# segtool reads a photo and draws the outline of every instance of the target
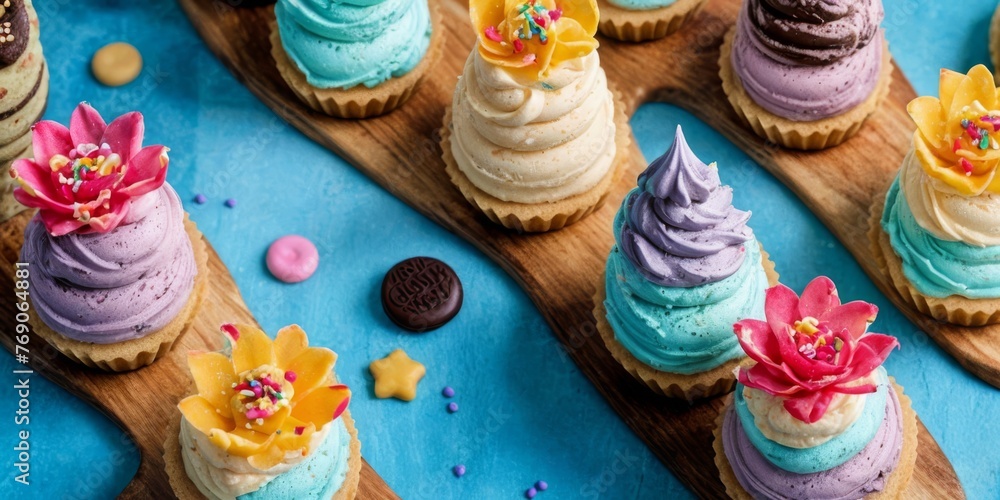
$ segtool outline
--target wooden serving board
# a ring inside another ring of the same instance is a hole
[[[563,347],[621,417],[671,470],[698,495],[709,498],[725,497],[713,459],[711,427],[722,406],[722,397],[693,405],[657,396],[632,378],[608,353],[594,327],[591,296],[613,241],[611,230],[614,212],[633,182],[623,180],[609,195],[607,205],[579,223],[552,234],[523,235],[501,229],[473,210],[447,179],[438,142],[445,107],[450,104],[455,84],[476,37],[470,27],[466,0],[430,0],[443,10],[447,37],[444,55],[408,104],[388,116],[361,121],[341,121],[311,111],[297,99],[279,75],[271,57],[268,27],[273,16],[272,8],[232,9],[219,2],[179,0],[195,27],[219,59],[270,108],[314,140],[327,147],[421,213],[471,242],[505,269],[518,282],[545,316]],[[629,115],[645,101],[658,100],[679,104],[712,125],[800,195],[862,263],[885,293],[902,306],[901,301],[872,266],[865,233],[869,200],[887,187],[907,148],[912,131],[904,106],[915,94],[898,70],[890,98],[859,136],[840,148],[822,153],[802,154],[769,147],[738,122],[722,91],[716,67],[723,33],[735,22],[740,0],[711,0],[700,15],[679,33],[658,42],[635,45],[601,39],[601,61],[613,86],[623,94]],[[907,497],[962,497],[962,489],[948,460],[921,423],[918,467]],[[987,366],[988,347],[972,338],[962,341],[962,333],[927,320],[903,308],[971,369]],[[633,139],[632,160],[626,179],[634,179],[647,166]],[[860,182],[853,187],[842,179]]]
[[[179,340],[171,352],[151,365],[136,371],[118,374],[100,372],[75,364],[32,333],[28,347],[31,369],[95,407],[130,436],[140,455],[140,464],[136,475],[119,497],[125,499],[173,498],[163,460],[164,445],[170,421],[178,411],[175,405],[189,393],[192,384],[186,358],[190,350],[215,351],[222,349],[223,338],[218,326],[224,323],[241,323],[256,324],[227,268],[209,244],[210,279],[205,295],[205,300],[192,326]],[[14,351],[15,306],[13,282],[24,230],[30,214],[25,212],[0,225],[0,297],[4,298],[0,303],[0,342],[9,351]],[[362,469],[358,498],[366,500],[394,499],[398,497],[365,461]]]

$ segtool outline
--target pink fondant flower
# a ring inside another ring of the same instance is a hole
[[[793,417],[811,424],[821,419],[835,394],[862,394],[874,392],[876,388],[872,383],[857,383],[884,362],[890,351],[899,344],[893,336],[866,332],[868,324],[874,321],[878,310],[875,305],[859,301],[841,304],[834,284],[828,277],[818,277],[808,284],[800,298],[789,288],[780,284],[767,290],[765,305],[766,322],[747,318],[735,324],[734,329],[744,350],[757,364],[739,369],[738,378],[742,384],[784,399],[784,407]]]
[[[92,232],[105,233],[117,227],[128,214],[132,200],[159,188],[164,183],[168,163],[167,148],[161,145],[142,147],[144,129],[143,116],[136,111],[122,115],[108,125],[97,111],[86,103],[81,103],[72,114],[69,128],[52,121],[41,121],[32,128],[34,158],[14,161],[9,173],[19,184],[13,195],[23,205],[39,209],[39,216],[50,234],[57,236],[73,232],[83,233]]]

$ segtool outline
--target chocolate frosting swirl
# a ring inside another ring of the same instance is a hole
[[[0,18],[0,68],[5,68],[15,63],[25,51],[29,40],[30,24],[27,9],[22,0],[10,0],[10,6],[3,8],[0,2],[3,14]]]
[[[623,207],[627,219],[619,235],[619,247],[641,274],[651,282],[667,287],[691,287],[722,280],[734,274],[741,266],[745,257],[744,243],[754,237],[746,223],[751,215],[732,206],[732,190],[727,186],[722,186],[716,168],[705,164],[696,157],[687,144],[679,125],[670,151],[651,163],[638,180],[638,188],[630,193]]]
[[[881,0],[748,0],[747,9],[754,37],[764,51],[783,62],[810,65],[826,65],[844,58],[867,46],[876,35],[884,14]]]

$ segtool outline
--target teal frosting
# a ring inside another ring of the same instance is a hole
[[[909,282],[923,295],[941,298],[953,295],[958,295],[973,299],[990,299],[1000,297],[1000,246],[984,247],[972,246],[960,241],[945,241],[937,238],[917,223],[901,190],[898,177],[889,189],[881,221],[882,227],[889,237],[891,246],[902,262],[902,269]]]
[[[628,10],[649,10],[661,8],[669,6],[675,3],[677,0],[608,0],[609,3],[620,8]]]
[[[640,361],[658,370],[672,373],[689,374],[704,372],[744,354],[733,331],[733,324],[744,318],[763,319],[765,290],[769,286],[762,266],[759,246],[754,238],[742,244],[746,254],[744,262],[734,274],[722,280],[692,287],[667,287],[655,284],[644,278],[616,245],[609,255],[605,276],[607,318],[619,342]],[[621,209],[615,218],[614,233],[620,236],[625,217]]]
[[[788,447],[766,438],[756,425],[743,395],[744,386],[738,383],[734,394],[735,408],[744,430],[751,443],[767,460],[777,467],[796,474],[810,474],[828,470],[843,464],[860,453],[874,438],[885,417],[889,383],[885,368],[879,367],[876,373],[877,391],[867,396],[862,415],[841,434],[816,447],[801,449]]]
[[[427,0],[278,0],[275,10],[281,40],[287,54],[305,76],[310,85],[324,89],[347,89],[360,85],[371,88],[391,78],[405,75],[421,61],[428,49],[432,27]]]
[[[312,452],[308,457],[289,471],[279,475],[256,491],[237,497],[241,500],[265,500],[284,499],[311,500],[330,499],[339,490],[346,478],[349,468],[350,444],[351,437],[342,419],[338,419],[329,425],[333,426],[320,447]]]

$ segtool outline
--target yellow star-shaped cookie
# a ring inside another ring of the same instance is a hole
[[[401,400],[410,401],[416,397],[416,386],[426,373],[424,365],[411,359],[402,349],[395,349],[388,357],[372,361],[369,367],[371,373],[375,380],[375,386],[374,390],[376,397],[381,398],[394,397]]]

